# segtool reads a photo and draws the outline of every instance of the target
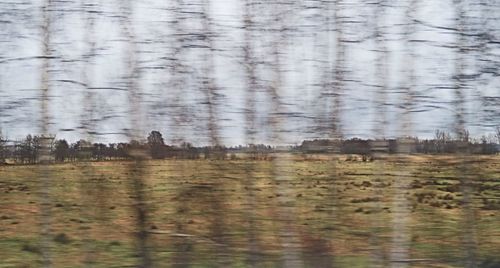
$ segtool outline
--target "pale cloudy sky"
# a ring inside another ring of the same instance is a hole
[[[181,89],[169,89],[170,74],[167,68],[173,49],[171,1],[133,0],[134,13],[132,25],[136,38],[136,47],[141,73],[139,79],[141,115],[141,128],[145,135],[151,129],[159,129],[169,142],[180,137],[198,144],[207,143],[206,116],[207,110],[200,87],[202,56],[206,49],[197,47],[201,40],[187,39],[183,55],[187,70],[185,87]],[[325,29],[325,21],[318,9],[324,1],[291,1],[283,17],[285,25],[292,29],[287,34],[287,41],[281,44],[283,83],[279,92],[287,117],[281,122],[286,131],[284,143],[298,142],[302,139],[321,137],[313,131],[318,110],[321,106],[320,83],[324,67],[323,60],[334,62],[335,45],[327,46],[327,40],[335,40],[335,33],[318,30]],[[3,134],[13,139],[39,131],[40,117],[40,59],[34,58],[41,55],[41,1],[10,0],[0,2],[0,126]],[[454,119],[454,83],[456,34],[451,28],[455,27],[453,1],[418,1],[416,18],[419,22],[413,40],[415,54],[416,96],[412,122],[414,135],[431,138],[436,128],[452,130]],[[55,59],[51,61],[51,79],[50,96],[51,132],[72,141],[85,136],[79,128],[85,111],[85,94],[83,86],[63,81],[82,81],[85,63],[81,60],[86,50],[85,12],[81,12],[82,0],[58,2],[54,0],[52,46]],[[123,36],[121,10],[117,1],[95,1],[98,12],[95,23],[96,56],[91,75],[94,97],[93,104],[96,127],[100,134],[96,138],[105,142],[127,140],[123,130],[130,127],[129,98],[124,83],[127,42]],[[373,7],[360,0],[345,0],[341,14],[345,22],[346,68],[341,119],[345,136],[372,137],[378,118],[379,105],[376,101],[375,43],[371,37],[373,29]],[[245,71],[242,61],[243,33],[241,29],[243,15],[241,1],[231,0],[213,0],[210,16],[213,20],[214,40],[214,74],[219,96],[217,100],[220,131],[224,144],[244,144]],[[468,28],[480,29],[494,41],[464,56],[465,74],[481,74],[470,79],[464,91],[466,112],[466,125],[476,137],[488,133],[500,124],[500,77],[498,71],[500,64],[500,4],[490,0],[487,7],[471,4],[466,6]],[[386,103],[388,123],[385,131],[387,136],[401,135],[401,103],[403,96],[399,88],[406,80],[404,56],[407,51],[402,33],[404,29],[406,1],[390,1],[395,6],[387,7],[382,24],[388,51],[388,86]],[[271,60],[268,56],[274,36],[269,27],[253,33],[256,56],[265,66],[257,69],[263,88],[272,77],[265,65]],[[188,33],[201,33],[203,28],[198,1],[185,1],[183,32]],[[269,126],[266,118],[270,109],[267,95],[261,90],[257,94],[259,142],[269,142]],[[273,21],[273,13],[263,2],[256,13],[256,21],[265,25]],[[189,119],[184,125],[174,122],[172,114],[177,101]],[[331,58],[325,58],[325,50],[331,50]]]

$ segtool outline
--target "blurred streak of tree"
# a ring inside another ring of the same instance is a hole
[[[217,50],[214,44],[214,38],[216,34],[213,29],[212,0],[202,0],[201,5],[203,32],[206,48],[204,54],[202,73],[202,89],[204,92],[208,115],[207,122],[208,135],[210,144],[216,151],[217,155],[225,154],[225,150],[220,150],[222,144],[219,132],[220,126],[220,115],[218,112],[220,99],[218,98],[219,94],[214,75],[214,54]],[[225,211],[224,202],[224,196],[217,194],[212,191],[209,195],[208,202],[211,204],[210,209],[210,226],[209,226],[211,238],[215,243],[215,251],[217,264],[223,267],[228,267],[232,266],[231,249],[229,245],[230,241],[227,238],[227,220],[220,211]],[[225,177],[225,163],[215,162],[209,166],[215,172],[217,177]],[[211,186],[215,189],[224,189],[224,182],[217,181]],[[217,156],[217,160],[221,157],[222,161],[226,156]]]
[[[84,88],[84,92],[82,100],[83,106],[83,112],[81,118],[81,126],[87,138],[91,143],[93,141],[94,135],[97,131],[95,114],[97,114],[95,97],[96,93],[94,90],[95,86],[95,64],[97,40],[96,29],[96,15],[99,14],[99,9],[102,4],[100,1],[92,0],[81,0],[81,8],[85,15],[84,18],[85,31],[84,33],[85,49],[82,56],[82,60],[83,64],[82,69],[82,85]]]
[[[393,210],[392,225],[392,242],[390,255],[391,267],[405,268],[409,266],[408,260],[410,259],[411,245],[411,222],[412,218],[410,204],[406,194],[410,187],[410,182],[407,178],[413,175],[413,170],[406,169],[400,171],[401,175],[395,182],[393,187],[394,193],[392,206]],[[403,28],[403,40],[406,50],[401,64],[404,68],[403,75],[404,79],[401,83],[402,99],[401,127],[403,136],[407,138],[412,137],[413,124],[412,115],[412,110],[414,106],[415,78],[415,64],[414,66],[415,56],[414,45],[411,41],[416,34],[416,26],[415,19],[418,13],[418,2],[415,0],[410,0],[405,13],[406,21]],[[411,146],[402,144],[397,152],[407,154],[411,153]],[[401,162],[405,163],[409,160],[402,156]]]
[[[168,100],[167,105],[169,109],[167,114],[170,118],[169,130],[173,132],[171,136],[174,142],[183,142],[186,134],[186,126],[190,121],[189,114],[185,109],[185,94],[188,89],[187,76],[188,72],[187,51],[187,40],[190,33],[187,27],[187,14],[184,0],[171,1],[168,14],[170,21],[168,25],[171,29],[172,33],[170,37],[172,45],[171,51],[168,58],[169,73],[170,77],[166,91],[168,96],[172,96]],[[194,244],[189,238],[183,237],[175,237],[172,241],[173,250],[172,257],[172,267],[178,268],[191,266],[194,258]],[[191,209],[191,203],[189,199],[192,190],[187,187],[181,187],[181,189],[176,191],[176,195],[182,201],[175,205],[175,213],[173,217],[175,233],[182,234],[186,233],[187,226],[185,218]],[[180,176],[184,177],[185,173],[182,168]]]
[[[332,123],[331,132],[331,138],[341,139],[343,137],[342,132],[341,114],[342,108],[342,97],[345,90],[345,86],[344,82],[346,70],[345,64],[346,58],[346,49],[344,37],[344,21],[345,19],[342,14],[344,2],[340,0],[335,1],[334,17],[334,21],[336,29],[336,36],[335,49],[336,53],[334,73],[334,80],[331,86],[333,90],[332,94],[334,98],[333,102],[334,108],[331,112],[331,125]]]
[[[286,137],[285,135],[286,131],[284,127],[287,113],[283,105],[283,100],[280,95],[284,93],[284,85],[283,81],[284,73],[284,59],[282,52],[289,44],[289,35],[290,27],[287,27],[295,11],[290,3],[282,0],[275,0],[271,2],[272,8],[269,12],[269,19],[271,23],[267,26],[269,30],[273,32],[268,56],[271,60],[270,64],[271,78],[270,84],[266,86],[270,108],[270,112],[267,119],[269,123],[270,139],[274,144],[283,144]],[[290,188],[290,177],[285,169],[289,161],[282,156],[278,155],[272,162],[272,167],[271,174],[276,185],[274,190],[278,197],[276,203],[276,221],[282,224],[278,234],[280,241],[283,266],[292,268],[299,267],[304,267],[300,245],[300,239],[297,228],[294,224],[296,212],[293,203],[293,192]]]
[[[52,27],[54,20],[52,13],[53,5],[53,0],[45,0],[41,8],[43,18],[41,30],[42,39],[42,55],[43,59],[41,67],[40,97],[41,107],[40,134],[42,132],[40,151],[41,162],[44,167],[39,175],[41,182],[40,196],[41,210],[41,250],[43,261],[43,267],[52,267],[51,252],[52,245],[51,232],[51,206],[52,208],[51,192],[53,185],[48,167],[46,167],[50,159],[50,147],[51,141],[49,135],[50,131],[49,127],[50,121],[49,107],[50,81],[50,72],[51,64],[50,59],[52,55]]]
[[[131,147],[130,155],[133,159],[130,167],[129,189],[132,197],[134,211],[135,227],[135,239],[137,254],[139,258],[138,267],[145,268],[152,266],[151,245],[147,226],[149,222],[149,216],[150,210],[148,204],[147,183],[145,179],[144,161],[146,157],[146,153],[144,149],[131,143]],[[143,122],[141,106],[141,90],[139,87],[139,80],[141,76],[138,49],[136,39],[135,26],[133,22],[134,10],[134,1],[128,0],[121,3],[120,8],[124,15],[122,19],[122,28],[123,34],[127,41],[127,46],[125,56],[127,71],[125,81],[130,109],[129,113],[130,117],[130,126],[127,134],[130,140],[139,140]]]
[[[467,19],[466,8],[468,0],[454,0],[455,10],[455,29],[457,29],[456,36],[455,70],[454,77],[455,81],[454,94],[455,99],[454,104],[455,117],[454,128],[456,137],[465,143],[469,141],[469,134],[466,128],[466,121],[465,117],[466,111],[464,90],[469,88],[467,81],[467,77],[465,74],[466,64],[465,59],[469,53],[469,44],[467,38],[469,32],[466,27]],[[474,206],[473,205],[471,181],[475,176],[469,175],[471,168],[468,163],[464,158],[459,167],[460,174],[458,174],[461,186],[461,191],[463,196],[462,219],[463,228],[462,249],[464,251],[463,262],[464,267],[468,268],[477,267],[477,243]],[[457,156],[463,157],[466,149],[461,147]]]
[[[168,118],[170,123],[168,128],[172,133],[171,137],[174,143],[180,143],[184,141],[187,134],[187,126],[192,123],[191,113],[187,106],[186,99],[189,89],[188,76],[190,73],[190,63],[187,57],[188,51],[188,41],[192,33],[188,26],[188,11],[186,10],[190,5],[183,0],[174,0],[169,7],[169,21],[168,25],[172,33],[170,35],[171,49],[170,53],[166,56],[167,60],[167,65],[169,69],[169,78],[166,89],[165,94],[168,98],[166,102]]]
[[[81,86],[83,87],[82,102],[83,106],[80,118],[80,127],[85,137],[85,140],[89,143],[87,150],[91,150],[93,158],[101,160],[106,153],[106,146],[103,144],[93,144],[98,129],[100,119],[96,118],[99,113],[97,104],[98,96],[96,89],[96,74],[95,70],[97,53],[97,36],[96,31],[98,19],[97,15],[101,13],[102,1],[96,0],[81,0],[80,5],[81,9],[84,14],[82,17],[84,26],[83,40],[85,44],[81,59],[82,63],[81,70]],[[101,228],[81,231],[81,236],[88,238],[83,240],[84,245],[85,255],[83,262],[86,267],[90,267],[94,264],[104,260],[98,260],[99,252],[103,250],[93,239],[103,236],[107,225],[106,217],[107,198],[109,191],[106,180],[102,179],[96,179],[97,175],[94,168],[90,162],[85,161],[78,164],[83,173],[80,179],[80,192],[83,205],[80,211],[82,217],[94,219],[100,223]],[[59,143],[69,152],[69,145],[67,149],[64,141]],[[90,206],[93,209],[85,209]]]
[[[245,107],[244,111],[245,123],[245,138],[246,144],[255,144],[255,135],[257,131],[256,126],[256,91],[258,86],[256,73],[257,65],[256,67],[257,56],[254,49],[255,27],[254,17],[256,4],[254,0],[243,0],[242,2],[244,11],[243,15],[244,41],[242,48],[243,52],[243,62],[245,73]],[[244,215],[248,225],[248,262],[251,267],[258,267],[260,261],[259,254],[259,242],[257,236],[257,223],[254,209],[257,205],[256,197],[253,191],[255,176],[254,177],[255,168],[253,162],[249,161],[245,166],[246,178],[244,181],[246,191],[245,192],[246,203]]]
[[[387,36],[386,29],[388,8],[391,6],[388,1],[382,0],[373,3],[371,8],[373,28],[372,28],[374,47],[373,51],[375,58],[373,65],[374,71],[374,82],[372,86],[374,94],[372,101],[375,105],[374,110],[373,130],[372,132],[374,136],[380,139],[385,138],[388,123],[387,118],[387,108],[386,106],[390,75],[388,68],[389,51],[387,47]],[[386,267],[387,255],[382,245],[383,235],[379,228],[385,224],[377,216],[373,216],[370,226],[372,232],[370,236],[371,267]],[[388,152],[388,142],[381,140],[375,147],[373,154],[376,159]],[[383,174],[384,166],[384,162],[379,162],[376,166],[374,172],[381,182],[385,179]],[[375,194],[378,198],[382,197],[384,194],[379,187]],[[375,211],[381,211],[380,204],[374,204],[371,208]]]
[[[210,16],[211,7],[210,0],[203,0],[202,5],[202,13],[203,33],[207,49],[204,55],[203,73],[202,82],[201,82],[205,96],[205,102],[208,106],[207,109],[208,117],[207,121],[210,140],[210,144],[213,146],[217,146],[221,145],[219,139],[219,128],[217,124],[218,119],[218,109],[217,88],[214,76],[214,54],[216,50],[214,46],[214,38],[216,34],[213,30],[213,21]]]
[[[376,114],[376,118],[374,122],[374,135],[380,138],[385,137],[386,129],[388,124],[387,119],[387,112],[386,105],[389,86],[388,84],[390,79],[389,74],[388,65],[389,51],[386,42],[387,36],[384,30],[386,27],[386,22],[385,18],[389,2],[382,0],[374,4],[374,27],[373,32],[375,44],[375,49],[374,51],[376,55],[375,66],[375,83],[373,86],[375,89],[375,98],[374,98]]]

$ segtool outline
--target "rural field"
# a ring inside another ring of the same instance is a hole
[[[480,267],[500,267],[500,156],[391,156],[371,162],[345,161],[346,156],[309,156],[282,154],[272,161],[228,160],[147,160],[138,166],[126,161],[55,164],[50,166],[34,165],[0,166],[0,267],[40,267],[42,262],[41,245],[42,238],[48,239],[53,267],[136,267],[139,256],[136,243],[137,217],[134,207],[140,199],[146,209],[147,247],[154,267],[287,267],[294,263],[306,267],[388,267],[395,261],[413,267],[463,267],[472,257]],[[44,184],[40,174],[50,177],[48,199],[43,197]],[[139,197],[132,176],[141,176],[144,186]],[[41,222],[49,218],[50,236],[42,236]],[[51,207],[47,217],[42,217],[41,209],[44,204]]]

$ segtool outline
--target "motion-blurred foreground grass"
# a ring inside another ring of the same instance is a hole
[[[369,267],[376,263],[389,267],[390,253],[395,248],[394,236],[406,235],[409,255],[404,261],[411,267],[461,267],[471,250],[479,267],[500,267],[500,157],[463,157],[427,156],[393,157],[372,162],[357,162],[323,156],[308,157],[281,155],[282,161],[258,161],[242,160],[220,161],[198,160],[147,160],[142,169],[148,216],[149,249],[155,267],[281,267],[285,251],[296,251],[301,263],[308,267]],[[137,200],[131,184],[132,162],[61,163],[48,166],[0,166],[0,267],[40,267],[42,262],[40,236],[41,174],[47,173],[52,181],[50,192],[51,259],[54,267],[131,267],[136,265],[139,257],[135,244],[136,223],[134,205]],[[396,224],[399,217],[405,217],[404,225]],[[470,203],[463,202],[466,193],[470,193]],[[475,244],[466,243],[467,237],[473,237]],[[405,211],[398,211],[396,207],[404,207]]]

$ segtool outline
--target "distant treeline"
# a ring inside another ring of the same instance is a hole
[[[371,155],[377,152],[387,153],[451,154],[456,153],[487,154],[495,154],[500,152],[500,145],[491,139],[483,138],[476,140],[471,139],[467,136],[453,139],[449,134],[438,130],[434,139],[405,138],[372,140],[355,138],[331,140],[327,139],[304,140],[300,146],[280,147],[274,147],[262,144],[232,147],[218,146],[212,146],[196,147],[189,143],[185,142],[178,146],[165,144],[162,134],[158,131],[151,131],[146,140],[142,141],[133,140],[128,143],[92,143],[83,139],[71,144],[64,139],[50,138],[50,154],[54,162],[91,161],[116,160],[125,160],[137,157],[137,152],[143,152],[144,157],[159,159],[173,158],[180,159],[214,159],[221,160],[230,158],[235,159],[242,154],[247,158],[265,160],[272,158],[272,153],[279,152],[312,153],[331,153],[348,154]],[[0,163],[10,162],[24,164],[34,164],[39,162],[42,137],[29,135],[24,140],[10,143],[0,137]]]
[[[160,159],[172,158],[179,159],[198,159],[200,158],[221,160],[229,158],[236,159],[236,152],[246,152],[254,159],[267,159],[273,148],[267,145],[255,145],[231,147],[229,148],[223,145],[217,146],[194,147],[191,143],[185,142],[177,146],[165,144],[162,134],[158,131],[152,131],[145,141],[141,141],[133,140],[128,143],[92,143],[83,139],[73,143],[69,143],[64,139],[60,139],[50,138],[50,153],[52,161],[59,162],[90,161],[121,160],[132,159],[138,155],[142,155],[147,158]],[[9,143],[5,140],[0,138],[0,163],[36,164],[40,162],[40,155],[42,144],[42,137],[29,135],[23,140]],[[143,152],[143,154],[137,154],[137,152]]]
[[[483,137],[479,139],[471,139],[466,131],[462,137],[453,138],[449,133],[437,130],[434,139],[421,139],[414,137],[391,139],[380,139],[376,140],[355,138],[342,140],[336,140],[320,139],[303,141],[297,150],[306,153],[332,153],[351,154],[370,155],[376,152],[380,152],[392,154],[397,153],[428,154],[450,154],[459,153],[482,154],[495,154],[500,152],[500,146],[494,139],[500,140],[500,135],[487,137]]]

